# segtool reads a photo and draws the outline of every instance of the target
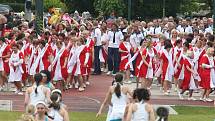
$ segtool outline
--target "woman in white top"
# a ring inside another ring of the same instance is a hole
[[[38,73],[39,74],[35,74],[34,77],[35,84],[31,87],[27,88],[25,95],[25,103],[24,101],[25,106],[29,105],[30,104],[34,105],[35,107],[35,105],[38,101],[49,102],[50,102],[50,89],[45,86],[44,85],[42,81],[43,77],[42,74]]]
[[[128,108],[127,116],[126,117],[126,121],[155,121],[155,118],[153,108],[151,104],[147,103],[149,101],[150,97],[150,95],[147,89],[141,88],[139,89],[137,89],[134,91],[133,98],[136,102],[137,103],[131,103]]]
[[[48,112],[49,116],[54,120],[52,121],[69,121],[69,117],[68,113],[64,107],[60,105],[60,99],[61,101],[60,97],[61,98],[57,93],[53,93],[50,98],[51,98],[52,103],[51,103],[49,107],[50,109],[49,114]]]
[[[109,104],[110,105],[112,106],[112,110],[109,116],[109,121],[111,121],[122,120],[124,115],[125,109],[128,102],[128,99],[127,94],[130,94],[131,96],[131,92],[128,87],[122,85],[123,75],[121,74],[117,74],[115,77],[116,85],[110,86],[105,98],[105,99],[101,106],[99,111],[96,116],[97,117],[101,114],[104,107]]]

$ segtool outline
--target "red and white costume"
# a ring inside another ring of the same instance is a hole
[[[139,77],[140,68],[137,68],[141,66],[140,65],[142,59],[142,55],[140,54],[143,54],[139,51],[142,51],[141,45],[140,47],[138,47],[134,55],[133,56],[128,62],[125,66],[126,69],[128,66],[131,66],[133,61],[135,60],[135,64],[136,64],[134,69],[135,73],[135,76],[138,77]]]
[[[186,57],[185,59],[184,57],[184,78],[181,85],[181,89],[183,90],[187,90],[192,89],[192,90],[197,89],[196,84],[195,86],[194,76],[192,72],[187,69],[187,65],[190,69],[194,69],[194,64],[193,60]]]
[[[39,72],[43,70],[48,70],[49,65],[50,67],[49,57],[51,54],[49,46],[45,45],[47,46],[43,47],[43,49],[39,49],[39,52],[35,62],[32,67],[31,69],[31,73],[34,73]]]
[[[192,49],[194,53],[194,62],[195,64],[194,71],[199,74],[200,72],[201,74],[201,67],[200,69],[201,64],[200,66],[200,61],[203,56],[206,52],[205,49],[201,48],[193,47]],[[201,79],[199,75],[198,75],[194,77],[196,80],[200,81]]]
[[[155,76],[157,77],[161,77],[159,76],[163,73],[162,72],[161,62],[159,58],[154,58],[155,60],[154,59],[155,66],[155,71],[154,69],[155,72]],[[164,47],[165,46],[162,46],[161,42],[157,42],[159,43],[154,44],[154,49],[155,47],[158,56],[160,56],[162,54]]]
[[[73,70],[74,72],[74,74],[75,76],[80,75],[85,75],[89,74],[87,72],[87,68],[83,65],[85,64],[87,65],[89,58],[89,54],[88,49],[86,45],[82,45],[77,47],[75,52],[71,58],[68,64],[68,73],[72,73]],[[72,69],[76,68],[75,69],[75,70]]]
[[[101,42],[105,42],[106,44],[101,46],[103,47],[100,49],[99,56],[100,62],[104,62],[103,63],[107,61],[108,54],[107,49],[108,51],[108,44],[107,39],[108,41],[107,31],[106,33],[102,33],[101,40]]]
[[[29,75],[34,75],[35,74],[35,70],[34,73],[32,70],[33,66],[36,61],[37,57],[39,53],[39,46],[35,47],[36,46],[31,45],[29,55],[30,56],[28,62],[28,71]]]
[[[73,75],[74,76],[77,66],[77,62],[76,64],[74,61],[76,57],[75,58],[76,55],[75,54],[77,47],[73,45],[70,50],[69,57],[68,58],[67,71],[69,73]]]
[[[67,49],[64,47],[63,46],[60,50],[58,49],[55,51],[54,56],[55,57],[52,63],[53,67],[53,71],[52,69],[53,76],[54,74],[53,80],[57,81],[60,80],[64,80],[66,79],[68,75],[67,70],[67,64],[64,68],[64,64],[66,60],[67,59],[69,54]]]
[[[172,80],[172,78],[174,74],[173,60],[172,57],[173,56],[172,49],[168,52],[166,49],[163,49],[163,51],[161,55],[162,63],[162,78],[163,82],[165,80],[167,80],[171,82]]]
[[[131,53],[133,49],[132,48],[131,44],[128,42],[122,42],[121,44],[120,42],[119,48],[120,50],[125,51],[127,52],[121,52],[120,55],[121,59],[119,67],[120,71],[123,71],[129,69],[133,70],[133,68],[132,64],[131,64],[126,67],[125,68],[126,62],[127,64],[130,58],[131,60]]]
[[[177,79],[181,80],[184,79],[184,62],[185,54],[183,50],[179,50],[181,51],[178,51],[174,58],[174,78]]]
[[[157,52],[156,51],[153,47],[152,49],[151,47],[151,53],[149,52],[150,50],[147,48],[143,50],[141,55],[145,56],[145,59],[147,63],[152,67],[150,68],[142,61],[144,60],[141,60],[140,65],[137,67],[140,68],[139,75],[139,77],[148,78],[153,78],[154,74],[154,70],[155,66],[154,62],[154,58]]]
[[[89,57],[87,65],[87,73],[89,74],[93,65],[93,56],[92,58],[93,54],[93,50],[95,42],[94,42],[92,38],[88,37],[87,40],[86,45],[89,53]]]
[[[18,53],[13,53],[15,52],[12,53],[10,58],[9,61],[10,72],[8,82],[21,81],[22,79],[22,75],[24,72],[22,66],[22,65],[24,61],[24,57],[22,52],[20,51],[16,52]]]
[[[205,54],[201,59],[201,67],[202,67],[200,75],[201,79],[200,86],[204,88],[204,89],[208,89],[215,88],[215,77],[214,62],[214,58],[212,57],[207,57],[209,56]]]
[[[4,43],[3,44],[0,48],[0,71],[6,71],[4,72],[9,73],[10,72],[9,65],[9,58],[2,58],[2,56],[5,56],[9,54],[10,52],[11,54],[10,46],[8,44]]]

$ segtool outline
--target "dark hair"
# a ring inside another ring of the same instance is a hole
[[[35,93],[37,94],[38,92],[37,93],[37,88],[39,85],[43,77],[42,76],[40,73],[38,73],[34,75],[34,80],[36,83]]]
[[[210,35],[208,38],[208,41],[213,42],[214,42],[214,38],[215,39],[214,35]]]
[[[64,39],[65,38],[65,34],[63,33],[59,33],[58,36],[60,36]]]
[[[46,45],[46,41],[45,40],[41,40],[40,39],[39,44],[42,44],[45,48]]]
[[[60,107],[59,100],[60,102],[59,98],[60,98],[58,94],[57,93],[53,93],[50,97],[50,98],[52,102],[49,106],[49,108],[54,108],[56,110],[60,110]]]
[[[145,40],[146,39],[141,39],[140,44],[141,47],[142,45],[142,44]]]
[[[51,35],[49,31],[46,31],[44,34],[44,35],[49,36]]]
[[[47,70],[43,70],[39,72],[42,73],[46,75],[47,77],[47,81],[44,83],[49,83],[51,80],[51,73]]]
[[[121,96],[121,89],[120,84],[121,86],[120,82],[121,83],[123,79],[123,75],[119,73],[117,75],[116,73],[115,80],[115,81],[117,84],[114,90],[115,93],[118,98]]]
[[[213,47],[213,45],[214,45],[212,41],[208,41],[207,44],[208,47]]]
[[[169,110],[167,108],[163,107],[159,107],[156,112],[157,114],[157,116],[161,117],[157,120],[159,121],[162,121],[163,118],[164,121],[168,121]]]
[[[186,42],[191,43],[193,39],[191,37],[187,37],[186,40]]]
[[[183,42],[181,41],[183,40],[179,39],[177,40],[176,40],[175,44],[177,45]]]
[[[188,48],[189,48],[189,44],[190,43],[186,42],[182,45],[184,46]]]
[[[133,99],[138,99],[139,102],[143,101],[147,101],[150,100],[150,95],[147,89],[141,88],[139,88],[135,90],[133,95]]]
[[[172,48],[174,46],[170,43],[172,42],[168,39],[164,41],[164,49]]]

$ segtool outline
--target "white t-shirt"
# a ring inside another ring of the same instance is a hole
[[[107,35],[108,37],[109,42],[109,46],[107,47],[115,48],[119,48],[119,45],[122,39],[123,41],[124,37],[121,31],[116,31],[115,34],[115,42],[113,41],[114,37],[114,32],[113,31],[109,31]]]
[[[130,37],[130,42],[132,46],[132,47],[136,48],[140,46],[140,43],[143,38],[144,40],[144,37],[142,33],[141,32],[137,34],[135,33],[133,33]]]
[[[95,46],[101,46],[102,45],[101,40],[101,30],[98,28],[95,29],[94,38],[96,38],[96,39],[95,42],[96,40]]]

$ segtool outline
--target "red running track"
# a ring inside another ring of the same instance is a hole
[[[75,89],[71,89],[63,93],[63,99],[64,103],[68,106],[69,111],[82,111],[93,112],[97,112],[100,105],[104,98],[109,86],[111,85],[113,78],[109,76],[103,75],[99,75],[101,76],[91,76],[90,80],[91,84],[91,85],[87,87],[85,92],[79,92]],[[151,102],[152,104],[171,105],[182,105],[201,106],[213,106],[213,103],[209,103],[198,101],[193,101],[179,100],[178,97],[171,97],[163,96],[159,95],[161,96],[152,96]],[[24,109],[24,96],[16,95],[12,93],[1,92],[0,95],[0,100],[11,100],[13,101],[13,105],[12,109],[15,111],[23,111]]]

